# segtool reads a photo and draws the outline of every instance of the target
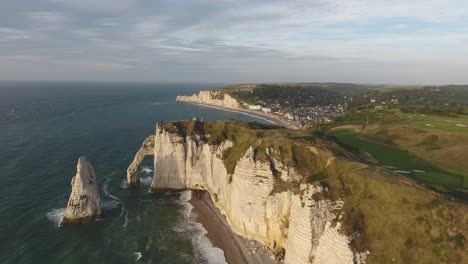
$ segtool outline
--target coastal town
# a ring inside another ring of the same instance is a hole
[[[340,116],[344,113],[347,108],[347,103],[340,104],[318,105],[309,105],[306,103],[298,107],[284,106],[278,103],[272,105],[264,104],[257,104],[253,105],[245,103],[241,103],[241,107],[251,110],[259,111],[268,114],[273,114],[278,118],[290,122],[294,122],[298,124],[302,127],[307,127],[322,123],[329,123],[333,121],[333,118]]]
[[[180,102],[189,102],[206,106],[219,107],[233,111],[242,112],[264,118],[278,125],[294,129],[306,129],[317,125],[331,123],[351,109],[372,109],[381,110],[391,108],[397,108],[404,112],[420,112],[426,114],[434,114],[454,116],[465,113],[465,107],[466,95],[463,91],[464,87],[446,87],[447,93],[441,94],[439,89],[432,87],[421,87],[417,89],[396,89],[399,87],[386,88],[370,86],[368,87],[350,84],[313,84],[243,84],[225,87],[220,89],[204,90],[190,96],[178,96],[176,100]]]

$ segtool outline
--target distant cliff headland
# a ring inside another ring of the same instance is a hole
[[[280,116],[272,114],[271,108],[263,107],[261,105],[249,104],[241,100],[236,99],[229,94],[230,89],[214,89],[212,90],[204,90],[189,96],[177,96],[175,101],[181,102],[198,104],[206,106],[222,108],[226,110],[240,112],[247,114],[256,116],[260,118],[266,119],[275,124],[293,129],[298,129],[301,125],[292,119],[284,118]]]
[[[242,84],[201,91],[190,96],[177,96],[177,102],[187,102],[239,110],[269,118],[283,126],[291,128],[307,128],[321,124],[330,123],[347,113],[350,109],[365,108],[385,109],[390,108],[398,108],[405,112],[415,112],[423,114],[431,114],[453,116],[468,114],[468,86],[458,86],[454,85],[442,86],[414,86],[370,85],[343,83],[287,83],[265,84]]]
[[[306,131],[288,129],[251,122],[228,121],[204,122],[195,119],[158,124],[154,133],[145,140],[127,172],[129,186],[139,186],[138,172],[144,157],[148,155],[154,156],[154,175],[150,190],[203,190],[208,192],[214,204],[225,217],[231,229],[240,236],[258,241],[270,249],[277,257],[287,263],[388,263],[394,261],[400,263],[420,263],[439,262],[460,263],[467,259],[464,233],[468,233],[468,209],[466,205],[452,201],[402,177],[398,177],[378,167],[355,161],[359,158],[326,138]],[[235,107],[240,103],[226,94],[217,95],[212,92],[200,92],[197,96],[178,97],[177,101],[188,101],[207,102],[213,105]]]

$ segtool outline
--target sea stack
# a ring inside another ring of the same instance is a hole
[[[77,166],[77,173],[72,179],[71,183],[72,189],[63,220],[61,224],[78,223],[84,223],[89,222],[101,216],[101,205],[100,196],[97,183],[96,175],[92,166],[83,155],[79,158]]]

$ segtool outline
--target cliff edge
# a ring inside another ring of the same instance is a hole
[[[388,174],[378,168],[350,160],[344,150],[332,142],[304,131],[291,130],[250,122],[233,121],[203,122],[196,120],[170,122],[156,127],[156,132],[146,139],[129,168],[127,176],[130,187],[139,182],[138,170],[144,155],[154,155],[154,175],[150,190],[207,190],[215,205],[225,217],[232,230],[240,236],[261,242],[287,264],[324,263],[385,263],[393,261],[419,263],[435,259],[439,261],[461,260],[465,258],[463,232],[467,231],[468,225],[467,207],[447,200],[427,191],[411,182]],[[439,243],[434,242],[428,234],[436,229]],[[444,248],[434,253],[433,247]],[[447,212],[434,215],[433,211]]]
[[[203,122],[192,120],[173,122],[157,127],[155,135],[151,135],[146,139],[129,168],[127,176],[129,183],[138,183],[137,172],[144,155],[154,155],[154,177],[150,190],[208,190],[214,203],[226,217],[227,222],[234,232],[246,238],[260,241],[276,254],[278,258],[284,258],[286,263],[310,263],[321,242],[323,249],[335,258],[337,263],[352,263],[355,254],[348,244],[349,238],[336,232],[321,239],[323,233],[329,229],[336,229],[330,225],[343,203],[340,199],[334,201],[326,198],[317,200],[313,198],[318,195],[326,196],[327,187],[308,183],[299,171],[314,166],[318,172],[324,168],[333,160],[328,152],[319,153],[316,148],[312,150],[302,148],[292,142],[275,142],[266,140],[259,142],[255,127],[263,128],[271,137],[280,136],[283,131],[255,123],[227,122]],[[300,155],[311,160],[306,166],[295,166],[294,155]],[[153,146],[152,154],[148,147]],[[331,247],[338,245],[340,250]]]
[[[96,176],[93,167],[83,155],[78,161],[76,174],[72,179],[71,183],[72,189],[65,213],[61,224],[78,223],[86,223],[98,218],[101,216],[101,205],[100,196],[98,188]]]
[[[186,102],[204,104],[223,107],[232,108],[240,108],[240,105],[238,101],[222,90],[204,90],[189,96],[176,96],[176,102]]]

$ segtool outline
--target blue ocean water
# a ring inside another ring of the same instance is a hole
[[[152,177],[152,161],[147,159],[141,173],[144,186],[137,190],[124,189],[126,169],[144,139],[153,132],[156,122],[190,118],[195,115],[202,116],[207,120],[221,120],[226,119],[255,120],[254,117],[194,105],[174,103],[177,94],[190,94],[198,90],[210,88],[214,85],[192,84],[71,83],[35,83],[1,82],[0,90],[0,263],[81,263],[215,263],[223,256],[221,251],[211,248],[200,225],[193,220],[187,200],[187,192],[172,193],[168,192],[149,193],[147,188]],[[99,182],[105,215],[102,220],[87,225],[71,225],[59,228],[57,224],[64,211],[71,188],[70,182],[76,171],[76,161],[83,154],[93,163]]]

